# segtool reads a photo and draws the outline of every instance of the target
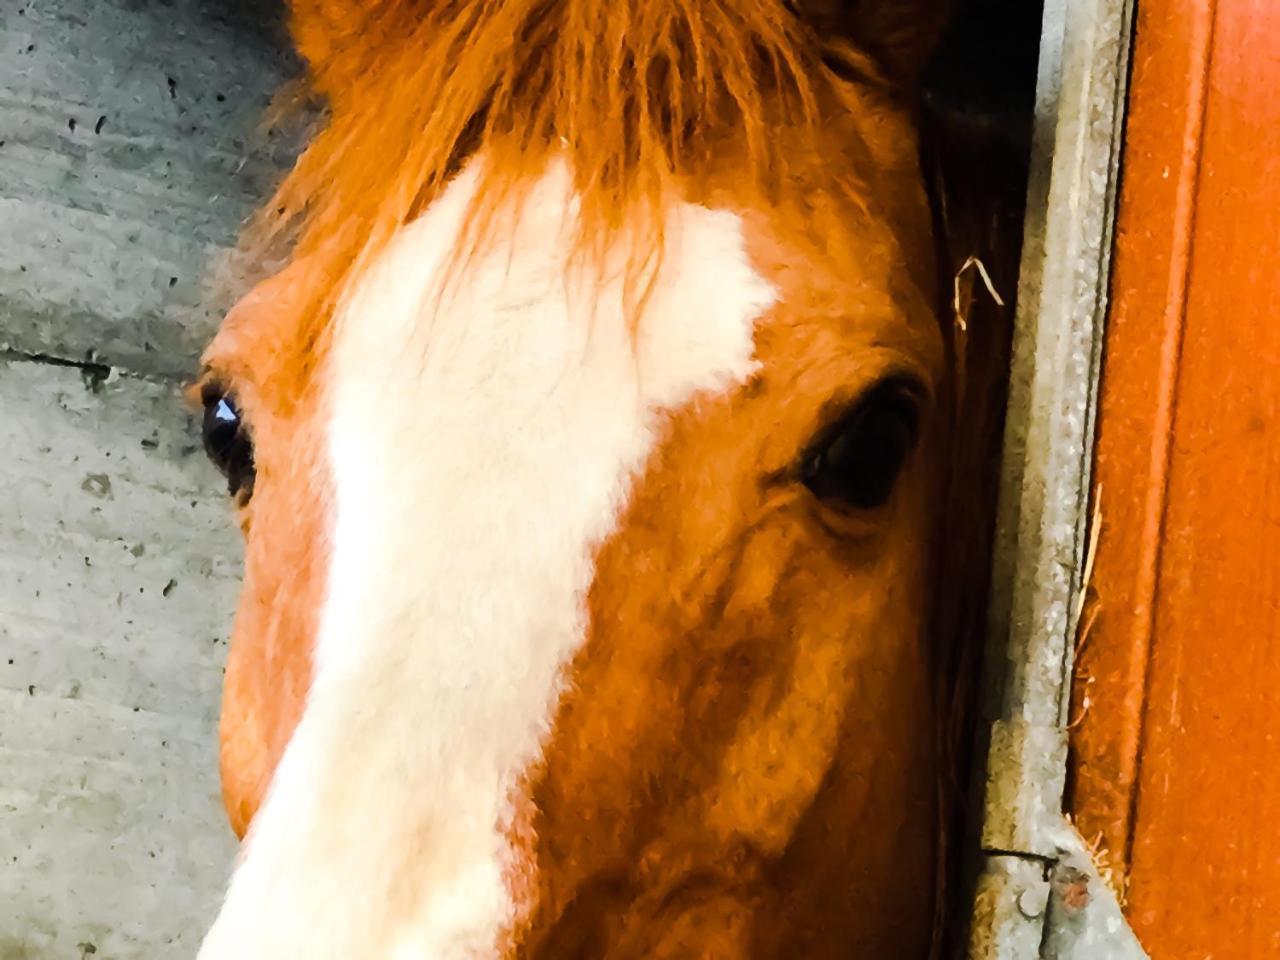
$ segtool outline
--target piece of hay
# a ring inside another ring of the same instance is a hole
[[[956,323],[962,332],[967,332],[967,320],[961,304],[961,279],[972,269],[976,269],[980,276],[989,294],[998,306],[1005,307],[1005,302],[996,289],[988,271],[984,263],[979,257],[971,255],[964,262],[956,273],[953,279],[953,297],[952,304]]]

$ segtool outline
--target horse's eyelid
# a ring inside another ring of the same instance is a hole
[[[896,389],[912,399],[921,411],[933,402],[934,393],[923,377],[911,370],[899,369],[888,372],[874,383],[861,395],[864,398],[882,390]]]
[[[200,406],[206,406],[219,399],[230,396],[234,397],[236,392],[227,378],[211,370],[206,369],[188,389],[188,396],[194,397],[196,404]]]
[[[200,409],[205,403],[204,395],[209,378],[203,373],[184,385],[181,389],[181,394],[184,401],[188,406],[194,409]]]
[[[811,452],[841,424],[863,407],[872,397],[885,392],[896,392],[910,399],[918,422],[922,419],[932,403],[933,394],[921,377],[910,371],[896,370],[888,373],[874,381],[856,394],[836,403],[832,403],[822,411],[809,443],[805,448],[805,455]]]

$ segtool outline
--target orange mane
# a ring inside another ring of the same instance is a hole
[[[656,211],[660,199],[684,184],[704,184],[713,171],[729,169],[736,185],[767,192],[786,181],[791,158],[818,155],[821,105],[843,97],[837,71],[875,77],[870,59],[847,45],[824,39],[784,0],[708,3],[703,0],[445,0],[428,4],[417,0],[293,0],[291,29],[308,62],[313,86],[328,100],[329,119],[278,191],[251,242],[295,236],[294,256],[311,264],[296,281],[304,321],[319,340],[346,280],[423,208],[469,155],[483,149],[486,160],[467,236],[459,238],[459,249],[474,246],[490,215],[522,177],[541,171],[551,153],[564,149],[570,159],[581,201],[579,247],[598,252],[623,215]],[[857,176],[850,166],[832,171],[833,188],[857,198]],[[649,216],[643,249],[655,254],[661,246],[660,218]]]

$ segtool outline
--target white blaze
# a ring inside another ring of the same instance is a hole
[[[308,704],[252,830],[220,916],[201,950],[201,960],[381,960],[400,957],[429,960],[493,956],[495,939],[518,915],[503,878],[512,790],[544,746],[561,688],[562,670],[584,641],[594,550],[617,526],[630,484],[658,442],[662,414],[700,393],[730,390],[753,373],[753,325],[776,295],[749,265],[737,216],[687,204],[672,206],[664,266],[633,341],[624,315],[621,276],[583,286],[565,274],[573,201],[565,164],[555,161],[526,198],[518,226],[466,269],[443,300],[434,297],[476,182],[474,168],[462,173],[422,218],[405,228],[356,288],[339,317],[332,346],[329,444],[336,486],[335,546]]]

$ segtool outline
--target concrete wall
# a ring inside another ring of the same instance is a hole
[[[226,877],[234,845],[218,803],[215,740],[218,692],[239,573],[239,546],[219,480],[199,450],[198,430],[178,395],[220,313],[204,292],[206,272],[287,160],[288,149],[254,135],[268,98],[292,70],[264,0],[0,0],[0,544],[0,958],[187,958],[193,956]]]

